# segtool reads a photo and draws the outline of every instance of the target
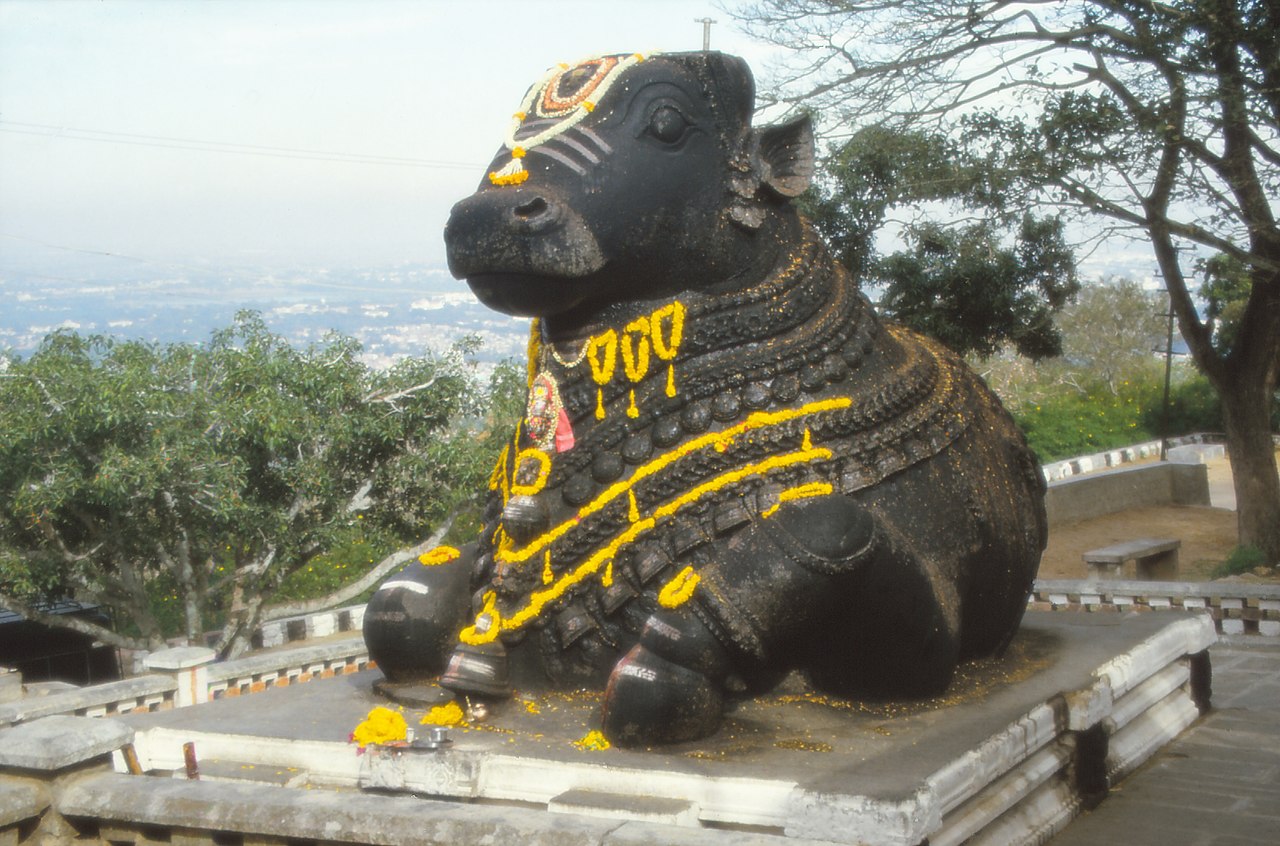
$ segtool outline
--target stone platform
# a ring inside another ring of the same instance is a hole
[[[209,775],[239,771],[251,782],[254,771],[302,773],[308,786],[401,792],[441,799],[422,806],[434,821],[453,817],[470,832],[483,831],[487,813],[499,825],[517,804],[522,825],[553,831],[581,817],[626,821],[595,842],[613,842],[628,824],[664,833],[652,842],[825,842],[878,844],[1039,843],[1064,826],[1081,808],[1099,802],[1113,784],[1193,722],[1208,699],[1208,646],[1217,638],[1209,616],[1189,613],[1084,615],[1031,612],[1006,656],[966,666],[946,698],[905,705],[850,703],[808,693],[797,685],[745,703],[729,716],[721,732],[705,741],[649,751],[586,750],[574,744],[597,725],[598,696],[522,692],[479,724],[452,730],[452,745],[442,750],[372,746],[360,755],[346,737],[373,706],[387,704],[370,689],[380,673],[370,671],[172,711],[124,718],[137,732],[135,746],[144,770],[182,770],[184,743],[192,742]],[[405,718],[423,735],[420,710],[404,709]]]

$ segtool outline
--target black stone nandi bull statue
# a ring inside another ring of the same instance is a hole
[[[944,691],[958,662],[1000,651],[1019,625],[1046,537],[1042,480],[1023,438],[995,398],[955,355],[927,339],[880,319],[789,201],[808,187],[815,153],[808,120],[752,129],[753,80],[737,57],[703,52],[603,57],[555,69],[530,90],[482,188],[455,206],[445,231],[450,267],[488,307],[532,318],[528,409],[493,472],[481,536],[464,550],[437,549],[383,585],[370,603],[364,631],[371,654],[392,683],[438,676],[441,687],[470,696],[503,697],[512,685],[604,689],[602,729],[621,745],[679,742],[715,732],[727,701],[769,689],[791,670],[802,670],[817,689],[846,698],[920,697]]]

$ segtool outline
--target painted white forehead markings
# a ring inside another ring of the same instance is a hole
[[[591,57],[574,66],[562,65],[552,69],[529,90],[515,115],[503,144],[511,151],[512,160],[501,168],[488,174],[490,182],[497,186],[521,184],[530,176],[521,161],[528,152],[563,134],[583,120],[625,71],[644,60],[644,55],[637,53],[623,57],[613,56]],[[560,118],[555,123],[530,136],[517,139],[531,110],[540,117]],[[568,73],[589,68],[591,76],[562,97],[559,91],[560,83]]]
[[[580,142],[575,140],[566,132],[558,138],[553,140],[557,143],[567,146],[580,154],[592,165],[599,164],[601,158]]]
[[[595,143],[602,153],[609,154],[613,153],[613,148],[591,128],[584,126],[576,126],[573,131],[585,137]]]
[[[574,171],[577,175],[582,176],[587,173],[586,169],[573,160],[568,156],[558,151],[549,145],[543,145],[529,151],[531,154],[545,156],[564,165]]]

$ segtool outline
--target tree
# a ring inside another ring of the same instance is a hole
[[[988,357],[1007,344],[1034,361],[1062,353],[1062,336],[1053,324],[1053,315],[1078,291],[1073,254],[1063,241],[1060,221],[1038,220],[1028,215],[1023,221],[1013,248],[1000,246],[997,232],[986,222],[952,230],[932,223],[913,228],[908,235],[911,249],[891,255],[876,265],[871,275],[886,288],[879,305],[885,313],[945,343],[957,352]]]
[[[1081,289],[1074,302],[1063,309],[1058,321],[1064,340],[1062,360],[1050,367],[1061,371],[1059,381],[1066,382],[1083,391],[1091,384],[1100,384],[1115,396],[1125,381],[1151,375],[1157,367],[1156,353],[1165,346],[1167,333],[1166,319],[1160,314],[1168,308],[1163,296],[1129,279],[1114,279]]]
[[[1204,279],[1198,290],[1199,297],[1205,302],[1205,325],[1216,351],[1221,355],[1229,355],[1238,342],[1238,332],[1250,299],[1252,284],[1248,268],[1236,258],[1220,253],[1200,263],[1199,267]]]
[[[858,279],[863,279],[876,263],[875,238],[885,225],[890,212],[909,204],[964,197],[972,177],[963,170],[956,146],[945,139],[916,132],[896,132],[868,125],[834,147],[826,157],[813,187],[800,198],[801,207],[830,246],[836,258]]]
[[[915,204],[947,202],[953,205],[973,206],[983,175],[963,160],[956,146],[940,136],[914,132],[888,132],[873,126],[858,131],[832,151],[814,188],[803,199],[804,210],[831,246],[836,256],[865,287],[885,289],[879,305],[886,314],[938,339],[959,352],[989,356],[1008,343],[1035,360],[1060,354],[1061,338],[1052,317],[1078,290],[1074,252],[1066,243],[1060,220],[1026,214],[1007,222],[984,220],[962,227],[947,228],[919,216],[902,224],[902,234],[911,248],[888,257],[877,255],[875,241],[891,213]]]
[[[1181,0],[1141,3],[1116,0],[1016,3],[949,0],[764,0],[740,13],[759,37],[795,49],[796,65],[776,85],[777,99],[826,116],[837,134],[871,124],[890,132],[921,132],[951,139],[988,181],[973,188],[996,214],[1029,207],[1054,207],[1093,222],[1099,238],[1119,233],[1143,238],[1150,244],[1190,354],[1220,396],[1236,489],[1241,544],[1257,546],[1273,561],[1280,561],[1280,481],[1268,419],[1280,372],[1280,236],[1274,204],[1280,193],[1280,6],[1261,0]],[[1212,329],[1198,312],[1188,280],[1198,252],[1228,255],[1246,268],[1251,286],[1229,351],[1214,346]]]
[[[138,632],[134,636],[93,629],[93,636],[112,645],[153,649],[169,635],[156,612],[166,599],[180,606],[181,630],[189,640],[203,631],[216,611],[227,619],[219,645],[226,655],[241,652],[257,624],[273,615],[267,604],[283,579],[366,526],[399,537],[422,537],[426,527],[443,525],[458,502],[482,490],[491,452],[460,424],[476,411],[473,379],[460,349],[446,356],[408,359],[382,373],[360,363],[358,343],[337,335],[299,351],[268,331],[258,316],[246,313],[204,345],[165,346],[59,331],[28,358],[7,360],[0,380],[0,604],[36,618],[41,598],[72,596],[111,607]],[[353,595],[408,557],[404,552],[389,557],[342,595]]]

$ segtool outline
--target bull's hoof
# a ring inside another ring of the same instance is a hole
[[[509,663],[505,647],[499,641],[475,646],[463,643],[458,645],[449,659],[447,666],[439,681],[441,686],[462,695],[475,695],[483,697],[507,697],[511,695]]]
[[[611,743],[624,747],[678,743],[698,739],[714,733],[719,726],[724,703],[722,691],[707,676],[664,659],[638,644],[615,665],[606,689],[603,706],[602,729]]]
[[[364,638],[371,658],[391,683],[402,684],[433,678],[444,670],[469,606],[469,581],[473,550],[467,549],[441,563],[426,565],[416,560],[382,584],[367,605],[363,625]]]

